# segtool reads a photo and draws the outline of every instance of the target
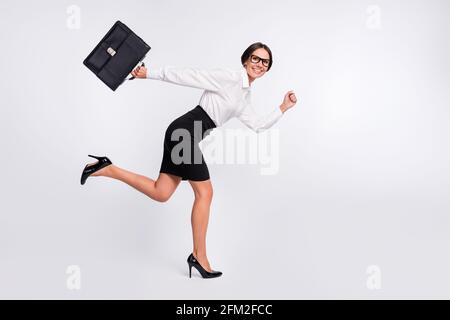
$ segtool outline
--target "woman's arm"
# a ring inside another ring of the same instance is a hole
[[[248,127],[257,133],[261,132],[271,127],[281,118],[285,111],[292,107],[296,104],[296,98],[293,91],[289,91],[285,96],[282,104],[273,111],[265,116],[261,116],[257,114],[252,105],[247,105],[243,110],[243,111],[236,117]]]
[[[214,91],[219,91],[226,82],[238,80],[236,73],[231,70],[218,68],[206,70],[202,69],[183,67],[166,66],[164,67],[148,69],[144,67],[137,67],[131,74],[137,78],[144,78],[164,81],[179,85]]]
[[[247,105],[243,110],[237,117],[237,118],[249,128],[258,133],[270,128],[282,117],[283,113],[280,107],[268,114],[264,116],[257,114],[252,105]]]

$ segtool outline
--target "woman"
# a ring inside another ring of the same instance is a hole
[[[240,57],[243,68],[239,70],[222,69],[202,70],[187,68],[165,67],[157,69],[138,67],[131,72],[135,78],[160,80],[180,85],[204,89],[198,105],[172,122],[166,130],[164,141],[164,152],[158,179],[154,180],[115,166],[107,157],[89,156],[98,159],[95,163],[87,164],[82,173],[81,184],[90,176],[101,176],[113,178],[122,181],[153,199],[157,201],[164,202],[168,200],[182,180],[188,180],[192,187],[195,196],[191,219],[193,238],[193,250],[187,259],[190,278],[192,266],[196,268],[205,279],[221,276],[223,272],[211,270],[206,251],[206,236],[213,191],[208,169],[197,143],[215,128],[222,125],[232,117],[236,117],[255,132],[260,132],[269,128],[281,118],[284,112],[295,105],[296,99],[293,91],[287,92],[282,103],[272,112],[263,117],[258,116],[250,104],[251,83],[269,71],[273,63],[271,51],[267,45],[258,42],[249,46]],[[180,151],[180,140],[184,142]]]

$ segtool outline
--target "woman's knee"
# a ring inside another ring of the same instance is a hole
[[[197,198],[205,200],[211,201],[213,197],[213,189],[211,188],[205,188],[205,189],[199,192],[196,196]]]
[[[171,197],[174,192],[178,186],[182,178],[164,173],[160,173],[160,175],[155,183],[155,189],[157,190],[156,194],[154,198],[156,201],[163,202],[167,202]]]
[[[172,194],[167,192],[162,192],[156,196],[155,199],[156,201],[161,202],[163,203],[168,201],[170,198]]]
[[[156,200],[159,202],[166,202],[170,199],[173,194],[175,190],[176,186],[173,189],[169,188],[161,188],[157,193],[155,199]]]
[[[199,200],[211,201],[213,197],[213,190],[212,185],[209,180],[205,181],[198,182],[194,181],[190,181],[194,191],[195,198]]]

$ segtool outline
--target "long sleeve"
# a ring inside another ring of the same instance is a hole
[[[202,89],[213,91],[219,91],[226,82],[231,81],[236,81],[236,76],[231,70],[218,68],[210,69],[209,70],[185,67],[165,66],[166,67],[154,68],[147,68],[147,79],[153,79],[160,80],[179,85]]]
[[[237,117],[237,118],[249,128],[258,133],[270,128],[282,117],[283,113],[278,106],[275,110],[268,114],[264,116],[259,116],[253,108],[251,104],[248,104],[243,110]]]

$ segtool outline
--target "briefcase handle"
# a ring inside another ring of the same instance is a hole
[[[132,75],[131,77],[126,80],[131,80],[135,79],[134,75],[133,77]],[[142,64],[138,67],[145,66],[145,64],[142,60]]]

